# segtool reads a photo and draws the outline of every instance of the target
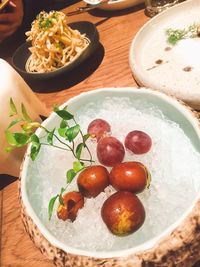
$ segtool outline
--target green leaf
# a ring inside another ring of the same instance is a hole
[[[25,121],[32,122],[32,121],[29,115],[28,114],[26,109],[23,103],[21,105],[21,110],[23,117]]]
[[[58,128],[58,134],[62,137],[66,137],[66,134],[67,128]]]
[[[50,221],[52,216],[54,205],[56,200],[59,196],[60,195],[55,195],[57,196],[52,197],[49,203],[48,208],[48,217]]]
[[[27,132],[31,132],[33,129],[38,128],[42,125],[38,122],[26,122],[28,123],[24,123],[22,126],[22,129]]]
[[[28,143],[29,139],[29,136],[27,134],[23,133],[13,133],[13,137],[14,137],[17,144],[21,146],[22,146]]]
[[[37,157],[41,147],[41,144],[36,142],[33,142],[31,146],[31,151],[30,155],[32,160],[34,161]]]
[[[10,110],[9,115],[10,117],[14,115],[18,114],[17,111],[17,109],[12,98],[10,98]]]
[[[59,203],[64,206],[64,203],[62,195],[65,190],[66,189],[62,187],[60,192],[59,199]]]
[[[74,126],[67,129],[66,134],[67,139],[69,142],[73,141],[80,131],[80,124],[79,126],[78,124]]]
[[[35,143],[40,143],[40,141],[37,135],[36,134],[32,134],[31,137],[31,141]]]
[[[74,116],[72,114],[65,110],[55,110],[57,111],[54,110],[56,114],[60,117],[65,120],[69,120],[73,119]]]
[[[34,161],[36,159],[41,147],[40,141],[37,135],[36,134],[32,134],[31,138],[30,138],[32,142],[31,148],[31,152],[30,155],[32,160]]]
[[[90,136],[90,134],[86,134],[84,135],[83,136],[83,141],[85,147],[85,142],[87,141]]]
[[[47,140],[48,144],[53,145],[53,138],[54,136],[55,128],[50,132],[49,132],[47,136]]]
[[[61,190],[60,194],[64,194],[63,193],[65,190],[66,189],[62,187]]]
[[[60,128],[66,128],[68,125],[65,120],[62,120],[60,124]]]
[[[76,151],[75,154],[76,152],[76,156],[79,160],[80,159],[82,150],[84,146],[84,145],[85,144],[81,143],[76,147]]]
[[[77,162],[73,162],[73,169],[76,173],[80,171],[84,168],[84,163],[79,161],[75,161]]]
[[[67,178],[67,183],[71,183],[71,182],[76,175],[76,173],[73,169],[69,169],[71,170],[68,170],[66,174]]]
[[[29,136],[27,134],[21,133],[11,133],[11,132],[7,130],[6,133],[6,139],[8,143],[12,146],[20,147],[26,145],[29,141]]]
[[[9,131],[7,130],[5,131],[6,139],[9,145],[10,144],[12,146],[17,146],[17,143],[13,135],[14,134]]]
[[[59,196],[59,203],[64,206],[63,198],[61,194]]]
[[[9,125],[7,129],[9,129],[15,125],[19,122],[23,120],[20,118],[13,120]]]

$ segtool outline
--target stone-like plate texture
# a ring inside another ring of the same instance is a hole
[[[200,259],[200,199],[195,205],[193,209],[187,218],[169,235],[164,238],[152,248],[135,254],[131,254],[126,257],[113,258],[105,259],[101,259],[77,255],[73,255],[53,246],[49,242],[40,232],[36,225],[28,214],[21,197],[19,193],[21,205],[21,215],[25,228],[31,239],[44,255],[57,266],[66,267],[118,267],[169,267],[174,266],[179,267],[189,267],[191,266]]]
[[[147,250],[131,254],[126,257],[102,258],[97,258],[70,254],[54,246],[43,236],[34,222],[28,213],[21,196],[21,183],[19,179],[19,197],[21,205],[21,215],[25,228],[31,239],[44,255],[57,266],[66,267],[192,267],[200,258],[200,199],[198,200],[189,214],[174,231],[164,237],[153,247]],[[179,102],[187,108],[191,113],[193,117],[199,121],[200,115],[189,107],[186,104],[179,100]],[[23,162],[21,168],[23,167]]]

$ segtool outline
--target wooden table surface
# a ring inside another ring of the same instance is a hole
[[[92,57],[69,77],[64,81],[55,81],[54,85],[50,84],[33,84],[32,87],[38,96],[47,106],[49,110],[54,103],[61,104],[73,96],[77,95],[82,92],[104,87],[118,87],[137,86],[133,78],[129,65],[129,50],[131,42],[137,31],[150,19],[144,15],[144,6],[141,4],[127,10],[112,12],[108,12],[97,10],[92,12],[74,16],[69,18],[69,22],[86,20],[94,23],[98,30],[101,44],[98,50]],[[0,233],[1,237],[0,244],[1,249],[0,262],[0,266],[5,267],[22,267],[26,266],[35,267],[53,267],[54,265],[46,259],[34,245],[25,231],[20,216],[20,207],[18,199],[18,182],[15,181],[0,191]],[[66,11],[74,10],[80,3],[67,7]]]

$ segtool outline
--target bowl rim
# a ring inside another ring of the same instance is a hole
[[[105,7],[109,7],[111,8],[110,10],[114,10],[116,9],[114,8],[116,6],[121,6],[121,4],[127,8],[133,6],[137,4],[142,3],[143,0],[108,0],[110,1],[101,4],[98,8],[100,9],[104,9]],[[100,1],[102,0],[97,0],[96,3],[92,3],[92,1],[88,0],[82,0],[86,3],[92,5],[96,5],[102,2]],[[113,6],[114,9],[112,9],[112,5]],[[108,10],[110,9],[106,9],[104,10]],[[129,5],[126,4],[129,3]],[[120,11],[120,8],[119,9]]]
[[[21,195],[23,203],[26,208],[27,213],[31,218],[36,225],[43,236],[54,246],[68,253],[82,256],[98,258],[103,259],[124,257],[153,248],[157,244],[166,236],[175,230],[180,224],[191,212],[200,196],[200,192],[198,192],[196,196],[192,202],[189,208],[180,216],[178,220],[173,223],[160,234],[153,238],[137,246],[131,248],[120,250],[105,252],[107,251],[90,251],[82,249],[75,248],[67,245],[57,239],[51,233],[43,224],[33,209],[29,201],[28,196],[26,190],[26,176],[28,168],[27,168],[30,158],[28,155],[30,151],[30,145],[29,145],[22,164],[20,176],[21,180]],[[63,108],[67,105],[71,105],[78,100],[84,96],[93,95],[101,93],[113,92],[115,90],[120,90],[128,93],[132,92],[132,93],[136,92],[140,94],[148,94],[153,95],[158,97],[161,101],[166,102],[170,105],[174,106],[191,124],[200,140],[200,133],[199,122],[196,116],[191,112],[195,112],[183,102],[178,100],[174,97],[173,97],[161,92],[147,88],[127,87],[113,87],[108,88],[102,88],[80,93],[80,94],[71,98],[59,107]],[[56,117],[56,114],[52,112],[49,116],[43,123],[44,126],[47,126],[49,122],[52,118]],[[39,136],[42,132],[42,129],[38,129],[36,132]]]
[[[107,4],[105,5],[109,4],[107,5],[112,5],[116,3],[128,1],[126,0],[116,0],[112,1],[114,0],[109,0],[109,1],[104,3],[104,5]],[[83,0],[84,2],[89,4],[94,5],[101,3],[101,0],[97,0],[96,3],[92,3],[92,1],[88,0]]]

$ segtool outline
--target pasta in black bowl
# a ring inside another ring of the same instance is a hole
[[[91,55],[97,47],[99,40],[98,33],[94,24],[86,21],[76,22],[68,24],[66,22],[66,17],[63,12],[52,11],[49,13],[41,12],[33,23],[30,31],[25,34],[28,35],[27,42],[21,45],[15,52],[12,59],[13,65],[18,72],[26,79],[31,80],[39,80],[53,78],[72,70],[79,65]]]

